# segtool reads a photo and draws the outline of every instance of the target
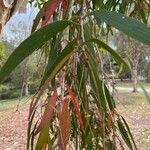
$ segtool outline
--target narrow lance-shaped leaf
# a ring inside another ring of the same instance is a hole
[[[36,29],[39,23],[41,18],[42,18],[43,14],[46,9],[46,7],[47,9],[49,5],[51,1],[52,0],[48,0],[43,6],[40,10],[36,16],[36,17],[33,21],[32,29],[31,32],[33,33]]]
[[[107,126],[109,130],[111,130],[113,122],[112,121],[112,115],[109,113],[107,117]]]
[[[69,59],[73,53],[75,41],[71,41],[73,42],[70,42],[58,56],[55,60],[53,64],[49,67],[48,65],[46,72],[45,70],[45,73],[40,86],[40,90],[37,97],[33,103],[33,104],[30,105],[30,111],[29,116],[31,115],[33,110],[35,109],[36,105],[44,90],[48,88],[49,83],[54,77],[58,72],[65,64]]]
[[[58,49],[60,48],[60,44],[63,36],[63,32],[61,32],[57,37],[57,39],[55,36],[51,42],[53,43],[51,46],[49,53],[47,66],[46,65],[45,70],[43,74],[43,78],[40,87],[43,83],[48,77],[47,71],[49,71],[49,70],[53,65],[54,64],[56,59],[58,56]],[[53,82],[52,85],[53,87]]]
[[[125,126],[130,137],[134,145],[135,149],[137,149],[137,148],[136,144],[132,135],[129,127],[127,123],[123,117],[121,116],[122,121],[123,119],[124,126]]]
[[[30,146],[31,150],[35,149],[34,148],[34,142],[35,138],[34,137],[34,133],[36,129],[38,121],[37,121],[33,127],[33,129],[31,133],[31,142]]]
[[[92,37],[92,33],[91,26],[93,25],[87,24],[85,24],[84,27],[84,35],[85,41],[88,41],[94,37]],[[94,45],[92,42],[86,42],[87,45],[91,53],[94,53],[95,52]]]
[[[65,17],[67,10],[69,6],[69,0],[63,0],[62,4],[63,14],[64,18]]]
[[[95,99],[96,97],[95,101],[97,105],[97,106],[99,109],[101,105],[105,111],[107,108],[107,102],[104,96],[102,85],[102,80],[101,80],[97,71],[96,65],[94,61],[94,58],[91,56],[89,51],[87,51],[87,55],[88,59],[87,63],[88,65],[87,64],[88,68],[88,73],[89,75],[92,88],[92,89],[95,93],[96,94],[95,97],[96,95]]]
[[[30,121],[32,113],[33,112],[35,107],[36,107],[37,102],[35,100],[35,94],[32,98],[32,102],[31,100],[29,108],[29,113],[28,120]]]
[[[69,93],[70,99],[71,97],[71,102],[72,102],[75,109],[78,120],[83,131],[84,131],[84,126],[81,115],[79,109],[79,108],[75,99],[74,93],[73,92],[67,84],[66,87]]]
[[[140,82],[139,84],[143,91],[146,97],[146,100],[147,98],[149,105],[150,103],[150,96],[148,92],[147,90],[146,92],[146,90],[142,84]]]
[[[43,78],[41,84],[41,88],[44,87],[45,87],[45,85],[49,83],[58,72],[64,65],[69,59],[73,53],[75,41],[73,41],[69,43],[68,44],[58,56],[55,60],[55,62],[49,67],[47,67],[47,70],[46,70]]]
[[[54,12],[58,6],[59,6],[62,1],[63,0],[53,0],[49,5],[49,6],[46,10],[43,15],[44,19],[42,21],[42,26],[45,26],[49,20],[51,16]]]
[[[0,82],[2,82],[15,68],[18,65],[27,57],[32,54],[35,50],[39,49],[42,45],[59,32],[63,30],[69,25],[72,23],[69,21],[56,21],[58,22],[54,22],[35,32],[18,46],[10,56],[0,71]]]
[[[30,115],[30,121],[28,123],[27,136],[27,148],[28,150],[30,145],[30,141],[33,141],[32,140],[33,136],[32,138],[33,134],[33,133],[35,130],[37,123],[35,124],[34,129],[31,133],[31,131],[34,117],[35,113],[35,110],[32,115],[31,117]],[[31,143],[32,143],[33,142],[31,142]]]
[[[38,138],[35,150],[44,150],[46,146],[48,139],[49,133],[49,129],[50,123],[48,123],[41,131]]]
[[[144,24],[136,20],[129,17],[127,17],[119,13],[112,11],[100,10],[90,13],[93,14],[95,17],[98,23],[100,19],[101,20],[112,26],[128,35],[129,36],[137,40],[138,40],[147,45],[150,45],[150,28],[149,28]]]
[[[131,150],[133,150],[133,149],[129,136],[127,131],[124,126],[124,125],[120,119],[117,120],[118,127],[122,136],[122,138],[123,138],[125,142]]]
[[[75,0],[75,3],[82,4],[83,0]]]
[[[116,51],[115,53],[115,50],[114,50],[109,46],[103,42],[98,39],[93,39],[95,38],[88,40],[87,43],[89,42],[93,42],[99,45],[99,46],[103,48],[110,53],[112,57],[117,63],[118,64],[120,65],[123,64],[126,66],[127,66],[127,63],[121,58],[122,57],[118,55]]]
[[[52,96],[50,96],[49,100],[47,105],[43,116],[39,125],[36,130],[34,135],[38,134],[41,130],[42,129],[46,126],[44,125],[48,125],[47,124],[50,120],[52,115],[55,108],[57,97],[57,91],[55,90]]]
[[[70,120],[71,122],[70,118],[71,120],[70,115],[68,110],[68,106],[69,100],[67,99],[65,99],[63,103],[63,106],[62,111],[60,115],[60,139],[62,147],[62,149],[63,149],[65,150],[69,140],[70,128],[71,123]]]
[[[52,1],[56,1],[54,0],[47,0],[49,1],[45,2],[43,6],[40,10],[36,16],[36,17],[33,22],[32,28],[32,32],[34,32],[36,29],[42,17],[44,18],[44,14],[49,7],[50,7],[52,3],[55,3]]]
[[[108,105],[111,111],[114,111],[115,106],[116,108],[115,102],[108,89],[106,85],[103,83],[102,87],[103,85],[103,93],[105,97],[107,100]]]

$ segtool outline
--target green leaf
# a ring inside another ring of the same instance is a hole
[[[45,73],[43,80],[42,78],[41,86],[42,84],[44,88],[45,84],[44,83],[48,84],[54,77],[58,72],[65,64],[69,59],[73,53],[74,47],[74,42],[76,41],[71,41],[73,42],[70,42],[58,56],[55,60],[56,61],[52,64],[54,65],[49,66],[51,67],[46,69],[49,69],[46,71],[46,75]]]
[[[149,28],[144,24],[136,20],[129,17],[127,17],[119,13],[113,11],[99,10],[100,11],[96,11],[92,12],[92,13],[98,21],[101,20],[112,26],[128,35],[129,36],[147,45],[150,45],[150,28]]]
[[[109,107],[111,111],[114,111],[114,109],[116,106],[114,101],[111,95],[110,94],[109,90],[108,89],[104,83],[103,83],[102,87],[103,85],[103,93],[105,97]]]
[[[121,116],[122,121],[123,119],[124,126],[125,126],[130,137],[135,147],[135,149],[137,149],[134,139],[132,135],[129,127],[125,119]]]
[[[48,123],[41,131],[37,142],[35,150],[42,150],[43,147],[45,143],[47,143],[48,140],[49,130],[50,123]]]
[[[131,150],[133,150],[133,149],[129,136],[127,131],[124,126],[124,125],[120,119],[117,120],[118,127],[122,137],[123,138],[125,142]]]
[[[114,5],[114,0],[110,0],[106,2],[105,7],[105,8],[110,10]]]
[[[57,37],[53,38],[52,43],[54,44],[51,45],[51,49],[49,53],[48,63],[45,69],[45,70],[42,81],[40,86],[42,86],[42,85],[44,82],[48,77],[48,72],[50,68],[51,68],[55,61],[58,56],[58,54],[57,54],[59,49],[60,49],[59,45],[60,45],[63,34],[62,36],[62,32],[60,32],[60,33]]]
[[[35,113],[35,111],[34,111],[30,119],[28,124],[27,135],[27,148],[28,150],[30,146],[30,142],[32,138],[32,136],[34,136],[33,130],[31,133],[31,128],[32,126]],[[34,129],[35,131],[36,127],[37,123],[36,122]]]
[[[105,111],[107,108],[107,102],[104,96],[103,90],[102,87],[102,82],[100,78],[97,70],[96,65],[93,59],[88,51],[87,52],[87,56],[88,60],[87,65],[88,63],[88,72],[90,77],[92,90],[95,92],[96,96],[98,99],[98,102],[97,99],[95,99],[94,99],[96,103],[98,108],[100,108],[101,105]]]
[[[18,46],[10,56],[0,71],[0,82],[2,82],[12,71],[18,65],[27,57],[32,54],[35,50],[39,49],[42,45],[44,45],[46,41],[47,41],[54,36],[59,32],[63,30],[69,25],[72,23],[69,21],[56,21],[58,22],[54,22],[48,25],[43,28],[42,28],[35,32]]]
[[[31,133],[31,144],[29,145],[31,150],[34,150],[34,140],[35,140],[34,136],[34,132],[36,128],[38,121],[37,121],[34,126],[33,129],[33,131]]]
[[[91,28],[92,25],[85,24],[84,27],[84,37],[86,41],[87,41],[91,39],[92,39],[92,35]],[[93,52],[94,51],[94,47],[93,43],[89,42],[87,43],[86,43],[90,51]]]
[[[122,57],[118,55],[116,51],[115,53],[115,50],[114,50],[106,44],[103,42],[97,39],[91,39],[88,41],[86,42],[93,42],[97,44],[101,47],[108,51],[111,55],[112,57],[117,63],[118,64],[120,65],[123,64],[126,66],[127,66],[126,62],[121,58]]]
[[[140,82],[139,84],[143,91],[145,95],[147,100],[148,100],[148,101],[150,105],[150,96],[144,87]]]
[[[145,24],[147,24],[147,20],[148,22],[145,11],[143,10],[145,9],[141,9],[139,12],[141,16],[142,20]]]

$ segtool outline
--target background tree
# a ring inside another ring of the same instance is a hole
[[[5,52],[5,46],[1,41],[0,43],[0,68],[2,65],[3,60],[4,62]]]
[[[144,81],[146,78],[146,81],[144,82],[150,83],[150,51],[148,47],[146,51],[145,49],[145,51],[142,55],[140,59],[139,69],[138,72],[141,77],[143,77]]]
[[[11,75],[7,83],[6,82],[6,86],[8,82],[8,87],[9,85],[11,90],[9,92],[7,87],[6,89],[8,90],[1,93],[1,97],[4,98],[13,98],[11,97],[12,96],[8,97],[9,93],[13,91],[15,94],[17,90],[18,96],[23,95],[27,96],[27,95],[35,93],[37,88],[40,81],[41,80],[37,80],[42,76],[42,73],[46,59],[41,53],[42,52],[35,52],[33,55],[23,61],[15,70]],[[25,18],[22,14],[20,19],[18,16],[18,15],[14,17],[14,21],[11,20],[7,26],[6,33],[3,37],[5,46],[6,47],[5,54],[5,59],[9,57],[15,48],[24,40],[29,36],[31,30],[31,26],[28,24],[32,23],[27,20],[32,17],[31,16],[30,14],[28,19],[28,17]],[[5,95],[5,94],[7,91],[7,95]],[[17,21],[16,23],[15,21],[16,19]]]
[[[16,0],[18,1],[13,0],[9,1],[10,0],[0,0],[0,36],[2,31],[2,30],[4,26],[7,22],[12,16],[16,11],[23,12],[24,12],[26,7],[27,1],[28,0]]]
[[[137,89],[138,77],[138,73],[140,61],[140,59],[144,53],[145,53],[148,48],[148,47],[139,42],[132,39],[128,37],[124,34],[122,33],[118,33],[116,40],[117,48],[117,49],[123,58],[124,58],[129,62],[131,69],[131,74],[133,85],[133,92],[137,92],[138,91]]]

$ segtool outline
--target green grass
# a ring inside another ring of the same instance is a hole
[[[12,108],[16,108],[15,107],[17,108],[18,104],[20,106],[28,102],[29,98],[27,97],[22,97],[22,98],[8,99],[4,100],[0,100],[0,110],[4,110]]]
[[[116,82],[116,86],[119,87],[132,87],[132,82],[127,81],[129,82],[122,81],[124,82]],[[141,83],[145,88],[149,88],[150,90],[150,83],[141,82]],[[141,88],[139,84],[138,87],[139,88]]]
[[[144,93],[137,93],[125,92],[121,92],[118,94],[119,100],[118,101],[124,104],[129,104],[129,103],[134,106],[134,105],[138,105],[142,103],[144,103],[146,106],[148,103],[148,101]]]

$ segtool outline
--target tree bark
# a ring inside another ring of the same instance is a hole
[[[149,82],[150,84],[150,71],[149,68],[146,72],[146,78],[148,79],[146,79],[148,84]]]
[[[27,81],[24,85],[24,94],[25,96],[29,96],[29,90],[28,83]]]
[[[133,87],[133,92],[138,92],[138,89],[137,85],[138,81],[137,68],[138,67],[134,66],[132,71],[132,75]]]
[[[16,11],[23,12],[27,11],[26,10],[27,0],[0,0],[0,36],[2,35],[2,31],[4,26]]]

